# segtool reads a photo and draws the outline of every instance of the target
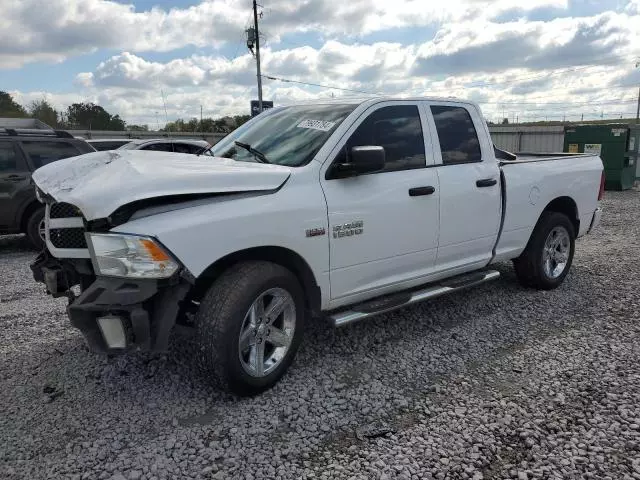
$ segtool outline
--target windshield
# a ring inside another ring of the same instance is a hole
[[[261,162],[255,155],[247,149],[237,145],[236,141],[249,146],[264,156],[270,163],[288,166],[301,166],[309,163],[331,134],[348,115],[355,109],[356,105],[347,105],[331,104],[325,105],[293,106],[267,110],[251,121],[232,132],[206,152],[206,155],[229,158],[239,161]]]

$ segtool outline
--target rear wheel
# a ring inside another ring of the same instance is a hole
[[[514,266],[518,280],[524,286],[546,290],[557,288],[563,282],[571,267],[575,249],[575,230],[573,225],[566,215],[555,212],[543,212],[533,232],[527,247],[520,257],[514,260]]]
[[[31,245],[38,250],[42,250],[45,246],[45,208],[39,208],[31,213],[28,219],[27,218],[26,231],[27,237]]]
[[[241,395],[253,395],[272,387],[286,371],[292,362],[302,338],[305,310],[302,290],[295,276],[288,270],[276,264],[260,261],[239,264],[226,271],[211,287],[202,301],[196,317],[197,329],[198,362],[202,370],[216,383],[224,388]]]

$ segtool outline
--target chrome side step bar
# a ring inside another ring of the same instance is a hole
[[[339,327],[384,313],[388,312],[430,299],[445,295],[500,278],[499,271],[489,270],[446,279],[439,283],[434,284],[422,289],[388,297],[384,297],[355,306],[348,310],[334,313],[328,317],[335,327]]]

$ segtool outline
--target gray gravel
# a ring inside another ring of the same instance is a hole
[[[64,300],[53,300],[31,279],[28,264],[32,256],[21,237],[0,237],[0,478],[147,479],[180,478],[243,478],[516,479],[557,478],[640,479],[640,262],[640,191],[607,192],[605,217],[598,233],[579,241],[573,270],[562,287],[553,292],[528,291],[517,286],[510,264],[499,266],[503,276],[499,281],[456,296],[440,299],[336,331],[321,323],[312,326],[289,374],[273,390],[253,399],[236,399],[208,386],[179,355],[155,356],[138,354],[126,357],[107,358],[88,353],[79,334],[67,325]]]

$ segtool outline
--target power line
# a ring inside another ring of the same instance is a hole
[[[621,64],[628,62],[634,62],[627,59],[631,54],[625,56],[613,55],[600,60],[600,63],[596,64],[577,66],[576,67],[568,65],[555,68],[551,73],[539,73],[531,74],[521,77],[516,77],[510,80],[493,82],[482,82],[477,85],[465,85],[465,87],[469,87],[491,85],[507,83],[512,83],[519,80],[532,80],[558,74],[605,66],[612,64],[616,64],[617,60]],[[349,58],[349,62],[369,67],[379,66],[381,64],[375,63],[364,63]],[[299,45],[280,38],[279,42],[297,48],[302,48],[308,45]],[[450,87],[441,87],[444,89]]]
[[[517,77],[506,80],[492,82],[490,81],[484,81],[477,83],[468,84],[463,86],[465,88],[474,88],[486,86],[509,84],[523,81],[540,79],[554,75],[579,71],[591,68],[596,68],[614,64],[623,64],[631,61],[627,60],[628,56],[613,55],[600,60],[601,63],[590,65],[559,67],[550,72],[538,73]],[[368,67],[373,67],[381,65],[379,64],[364,63],[356,60],[349,59],[349,63],[354,63]],[[280,39],[280,42],[291,46],[295,48],[303,48],[303,45],[297,45],[285,40]],[[441,87],[434,90],[450,90],[451,87]]]
[[[515,106],[522,105],[539,105],[544,107],[543,110],[547,110],[553,107],[581,106],[588,105],[597,105],[601,106],[612,105],[617,105],[634,102],[636,100],[627,99],[608,99],[599,101],[583,102],[559,102],[551,104],[543,102],[520,102],[498,101],[493,102],[479,101],[480,104],[493,105],[511,105]],[[317,87],[352,92],[378,96],[385,96],[380,93],[347,88],[330,85],[314,83],[282,78],[269,75],[262,75],[263,77],[271,80]],[[534,111],[536,109],[526,109]]]
[[[252,14],[251,12],[248,16],[247,20],[244,25],[245,25],[241,33],[241,38],[240,42],[238,42],[234,55],[231,61],[235,60],[238,56],[240,49],[240,47],[245,45],[245,38],[247,27],[249,26],[249,22],[251,21]]]
[[[272,80],[279,81],[287,83],[291,83],[324,88],[345,91],[365,94],[370,95],[381,96],[381,94],[377,93],[360,90],[333,86],[301,81],[276,77],[268,75],[262,75],[262,77]]]
[[[517,77],[515,77],[505,80],[492,82],[486,81],[475,83],[461,85],[457,88],[474,88],[488,86],[509,84],[526,82],[564,73],[570,73],[591,68],[596,68],[613,64],[622,64],[627,62],[620,57],[616,56],[614,57],[610,57],[610,60],[620,60],[620,62],[612,61],[607,61],[594,65],[589,65],[577,67],[570,67],[562,69],[556,69],[555,71]],[[434,89],[437,90],[451,90],[451,86],[443,87],[445,86]]]

